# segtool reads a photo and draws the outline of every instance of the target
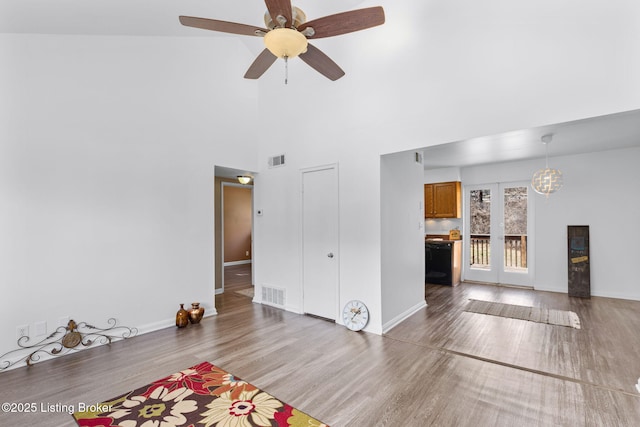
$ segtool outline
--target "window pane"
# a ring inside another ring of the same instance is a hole
[[[487,189],[482,190],[474,190],[470,191],[470,230],[471,234],[483,234],[490,235],[491,203],[491,191]]]
[[[527,205],[528,187],[510,187],[504,189],[504,216],[503,220],[504,224],[504,267],[510,271],[519,271],[526,272],[527,248]]]

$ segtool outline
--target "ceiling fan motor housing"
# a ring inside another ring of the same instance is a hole
[[[289,28],[292,27],[296,28],[300,25],[306,22],[306,14],[300,9],[298,7],[292,6],[292,19],[293,23],[288,23],[284,24]],[[266,11],[264,17],[264,21],[267,28],[272,29],[283,26],[278,23],[277,20],[272,19],[268,11]]]

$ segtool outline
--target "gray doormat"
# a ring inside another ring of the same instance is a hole
[[[541,323],[563,326],[580,329],[580,322],[579,318],[575,312],[551,309],[515,305],[471,299],[464,311],[470,312],[524,320]]]

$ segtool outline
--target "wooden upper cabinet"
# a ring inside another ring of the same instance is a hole
[[[455,182],[448,182],[428,184],[424,184],[425,214],[426,218],[461,218],[461,183],[457,181]]]

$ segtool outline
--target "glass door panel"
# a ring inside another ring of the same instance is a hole
[[[513,185],[501,184],[502,203],[502,218],[503,244],[501,269],[498,282],[519,285],[530,285],[528,262],[528,238],[529,214],[528,185]]]
[[[491,229],[490,225],[491,217],[491,189],[480,189],[470,191],[470,198],[471,220],[470,224],[471,244],[470,248],[471,252],[471,262],[472,268],[476,268],[485,269],[490,268],[491,260],[491,247],[490,243]]]
[[[496,193],[495,185],[469,187],[465,193],[465,221],[469,236],[465,236],[465,257],[467,261],[465,265],[465,279],[474,281],[491,282],[497,282],[497,272],[494,266],[494,257],[495,253],[492,249],[496,247],[493,235],[495,216],[492,200],[492,196]]]

